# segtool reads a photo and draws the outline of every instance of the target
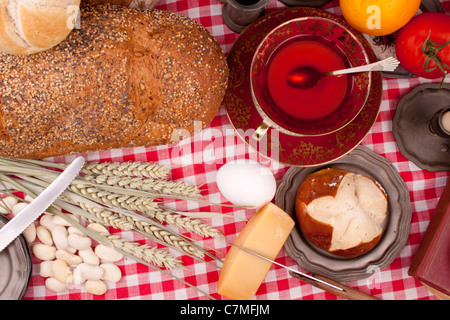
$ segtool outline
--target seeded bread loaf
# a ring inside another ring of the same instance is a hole
[[[73,30],[65,40],[50,50],[27,56],[13,56],[0,53],[0,156],[15,158],[42,158],[116,148],[169,144],[177,130],[191,134],[200,122],[203,128],[213,119],[222,101],[227,85],[228,69],[222,49],[208,31],[197,22],[178,14],[162,10],[142,11],[121,6],[105,5],[81,6],[81,28]]]
[[[83,3],[88,4],[102,4],[106,3],[110,4],[126,6],[132,8],[136,8],[144,10],[150,10],[154,8],[157,4],[159,0],[83,0]]]

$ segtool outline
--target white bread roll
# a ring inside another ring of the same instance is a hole
[[[80,0],[0,0],[0,50],[6,53],[16,55],[27,55],[46,50],[53,47],[66,38],[76,25],[76,21],[79,11]]]
[[[385,193],[378,183],[366,176],[335,168],[321,170],[308,176],[299,188],[296,201],[296,211],[302,233],[313,244],[334,254],[342,256],[354,257],[370,251],[379,241],[382,234],[382,224],[387,215],[388,201]]]

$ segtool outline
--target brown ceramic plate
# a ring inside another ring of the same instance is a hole
[[[281,9],[266,15],[247,27],[240,35],[233,45],[227,57],[230,73],[229,86],[224,98],[224,104],[229,120],[239,136],[253,149],[261,155],[280,163],[292,166],[313,166],[330,162],[346,154],[355,148],[365,137],[377,118],[382,98],[382,78],[380,72],[373,72],[369,97],[363,108],[356,118],[343,128],[332,133],[320,136],[306,137],[299,137],[288,135],[276,129],[270,128],[264,138],[259,142],[252,138],[253,134],[263,121],[252,100],[250,81],[250,67],[253,56],[259,44],[269,32],[282,23],[289,20],[300,17],[323,17],[334,21],[346,27],[362,43],[371,63],[378,60],[363,35],[355,30],[343,19],[335,15],[320,9],[305,7],[292,7],[294,8]]]
[[[31,275],[32,269],[32,264],[28,246],[23,236],[19,236],[7,247],[0,253],[0,300],[19,300],[23,298],[27,289]],[[8,221],[8,218],[0,214],[0,228],[4,226]]]
[[[325,168],[336,167],[368,176],[380,183],[388,195],[388,216],[383,225],[383,234],[381,240],[372,250],[365,254],[354,258],[343,258],[332,255],[320,249],[308,242],[302,234],[298,226],[294,228],[285,244],[286,252],[304,269],[314,274],[318,274],[342,282],[367,278],[374,273],[387,267],[397,256],[406,243],[409,235],[412,207],[407,186],[395,168],[384,158],[364,146],[359,146],[345,156],[327,165],[308,168],[300,168],[292,167],[286,173],[277,191],[274,202],[296,220],[295,213],[295,199],[298,188],[307,175]]]

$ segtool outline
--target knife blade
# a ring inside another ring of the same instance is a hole
[[[299,274],[304,277],[307,278],[313,278],[313,280],[317,280],[316,279],[309,275],[298,271],[294,269],[279,263],[275,261],[257,253],[240,246],[233,243],[230,244],[242,250],[252,254],[260,258],[270,262],[274,264],[284,268],[294,273]],[[323,284],[331,286],[338,290],[343,290],[343,289],[333,285],[325,282],[321,280],[317,279],[319,283],[320,282],[324,282]]]
[[[327,278],[322,276],[312,276],[305,273],[300,272],[294,269],[277,262],[255,252],[235,244],[233,243],[230,244],[240,249],[256,256],[267,261],[284,268],[289,270],[290,275],[295,277],[303,281],[316,287],[347,299],[358,300],[378,300],[377,298],[352,288]]]
[[[77,176],[84,165],[85,161],[84,157],[80,156],[75,159],[50,185],[21,211],[0,229],[0,252],[2,251],[28,227],[32,223],[50,206]]]

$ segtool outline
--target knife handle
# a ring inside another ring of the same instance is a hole
[[[351,300],[380,300],[375,297],[340,283],[320,275],[311,275],[315,278],[320,280],[331,284],[342,289],[342,290],[337,289],[320,282],[313,279],[308,278],[296,273],[289,271],[290,275],[301,280],[302,281],[321,289],[346,299]]]

